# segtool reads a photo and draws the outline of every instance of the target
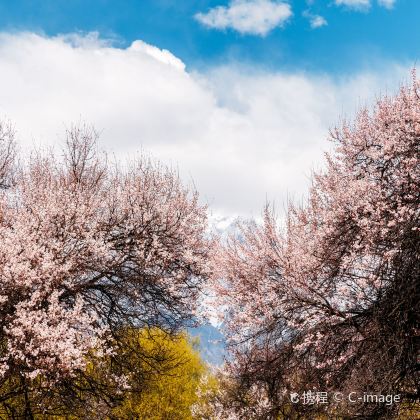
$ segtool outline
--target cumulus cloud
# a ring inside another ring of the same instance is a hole
[[[317,28],[328,25],[327,24],[327,22],[325,18],[319,15],[315,15],[310,18],[310,24],[312,28]]]
[[[309,21],[310,25],[312,29],[316,29],[327,25],[328,23],[326,19],[322,16],[314,14],[313,14],[309,11],[303,11],[303,16],[307,18]]]
[[[378,3],[379,5],[388,9],[392,9],[395,4],[396,0],[378,0]]]
[[[405,68],[387,66],[388,70],[375,74],[364,73],[337,80],[322,76],[262,71],[246,72],[239,67],[229,66],[215,68],[200,73],[187,71],[181,60],[165,50],[137,41],[125,49],[116,48],[92,35],[82,37],[77,35],[50,38],[29,33],[4,34],[0,34],[0,116],[9,118],[14,122],[21,147],[29,150],[32,144],[54,145],[62,140],[65,126],[81,119],[93,125],[101,132],[101,146],[120,157],[131,156],[137,151],[145,150],[165,163],[179,168],[180,176],[187,182],[193,181],[204,202],[209,204],[213,212],[225,215],[259,215],[266,198],[275,201],[280,208],[289,195],[299,200],[307,190],[311,169],[319,165],[329,144],[326,140],[328,127],[337,122],[340,115],[351,113],[359,102],[364,103],[386,86],[393,88],[407,73]]]
[[[335,0],[335,4],[341,6],[345,6],[351,9],[358,10],[367,10],[370,8],[371,4],[370,0]]]
[[[274,28],[283,26],[288,19],[292,16],[292,11],[289,3],[269,0],[232,0],[228,6],[218,6],[209,10],[207,13],[198,13],[194,16],[198,21],[209,28],[220,29],[233,29],[243,34],[248,34],[264,36]]]
[[[335,4],[340,6],[345,6],[351,9],[362,11],[366,11],[370,8],[371,4],[371,0],[335,0]],[[384,7],[388,9],[392,9],[395,4],[396,0],[377,0],[378,5]]]

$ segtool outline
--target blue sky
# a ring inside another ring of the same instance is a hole
[[[217,6],[226,7],[233,3],[225,0],[126,0],[122,1],[110,0],[17,0],[0,2],[0,28],[4,31],[30,30],[51,35],[79,31],[87,32],[97,31],[104,37],[117,39],[116,45],[126,46],[136,39],[167,49],[184,61],[190,69],[229,62],[238,62],[261,66],[265,68],[327,72],[351,72],[358,68],[377,66],[384,59],[415,61],[419,57],[420,41],[420,2],[416,0],[396,0],[391,7],[383,7],[375,0],[371,0],[370,7],[363,7],[363,3],[370,0],[343,0],[345,4],[336,4],[336,0],[290,1],[292,16],[284,22],[283,27],[275,27],[264,36],[242,33],[229,28],[220,30],[208,28],[193,17],[198,13],[206,13]],[[322,16],[328,24],[315,29],[310,27],[309,16]]]
[[[194,185],[223,227],[235,216],[259,216],[266,201],[274,202],[281,212],[288,199],[303,200],[307,192],[312,170],[322,168],[325,151],[331,149],[327,131],[344,117],[351,118],[359,107],[372,104],[379,94],[395,92],[399,85],[410,78],[410,71],[420,57],[420,0],[309,0],[305,1],[259,0],[124,0],[48,0],[0,1],[0,118],[12,121],[19,144],[27,151],[35,144],[59,147],[66,126],[79,120],[94,125],[101,135],[100,146],[122,158],[141,150],[178,169],[183,180]]]

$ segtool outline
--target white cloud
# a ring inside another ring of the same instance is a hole
[[[351,9],[364,11],[369,9],[371,5],[371,4],[370,0],[335,0],[336,5],[343,6],[345,6]]]
[[[351,9],[362,11],[366,11],[370,8],[371,4],[371,0],[335,0],[335,4],[341,6],[345,6]],[[388,9],[392,9],[396,2],[396,0],[377,0],[378,5]]]
[[[269,32],[276,27],[281,27],[292,15],[291,7],[288,3],[269,0],[232,0],[228,7],[220,6],[211,9],[206,13],[199,13],[194,16],[199,22],[208,27],[218,29],[226,29],[231,28],[243,34],[250,34],[264,36]]]
[[[319,15],[315,15],[310,18],[310,24],[313,29],[328,25],[327,24],[327,22],[325,18]]]
[[[310,13],[310,11],[303,11],[303,16],[307,18],[309,21],[310,25],[312,29],[315,29],[328,25],[328,23],[326,19],[322,16]]]
[[[21,147],[28,150],[33,142],[52,145],[62,139],[65,125],[81,119],[93,124],[101,133],[101,145],[121,157],[143,149],[167,164],[177,165],[184,180],[193,180],[203,199],[215,213],[227,216],[237,214],[258,216],[266,199],[275,200],[280,209],[289,194],[299,199],[307,189],[311,169],[319,165],[329,144],[326,140],[328,127],[337,122],[340,115],[353,111],[360,100],[363,104],[386,86],[393,88],[407,73],[405,68],[387,66],[378,73],[365,73],[337,80],[322,76],[277,72],[246,72],[235,65],[212,69],[204,73],[188,73],[181,61],[169,52],[138,41],[126,49],[118,49],[92,36],[72,36],[49,38],[28,33],[0,35],[0,115],[11,119],[15,124]]]
[[[135,40],[131,45],[128,50],[131,51],[144,54],[154,58],[156,60],[174,67],[182,71],[185,70],[185,65],[182,61],[167,50],[158,48],[154,46],[148,44],[140,40]]]
[[[396,0],[378,0],[378,3],[379,5],[388,9],[392,9],[395,4]]]

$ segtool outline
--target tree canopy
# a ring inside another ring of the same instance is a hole
[[[51,152],[35,151],[27,158],[16,155],[12,129],[3,125],[0,130],[0,387],[11,378],[20,378],[7,393],[0,392],[0,403],[17,394],[27,395],[34,380],[40,376],[46,387],[62,390],[64,398],[73,393],[77,377],[85,371],[88,353],[93,349],[106,354],[114,352],[123,338],[120,333],[127,327],[144,328],[157,327],[170,333],[177,331],[192,319],[201,285],[208,275],[208,255],[210,243],[206,235],[206,208],[198,203],[198,195],[182,185],[175,172],[143,157],[136,158],[124,166],[110,163],[105,155],[97,149],[95,131],[88,127],[75,127],[67,131],[66,144],[61,157]],[[28,403],[25,415],[29,416],[32,409]]]
[[[286,411],[290,415],[290,394],[300,395],[309,390],[362,394],[372,390],[386,394],[400,394],[402,399],[409,402],[419,398],[418,340],[420,293],[420,239],[419,215],[420,191],[420,85],[415,76],[412,85],[404,86],[395,97],[380,97],[372,111],[361,109],[354,122],[345,121],[342,126],[331,131],[331,138],[335,145],[335,151],[327,156],[326,171],[314,174],[308,202],[301,206],[290,205],[285,230],[277,228],[275,214],[267,207],[262,227],[253,222],[239,224],[239,234],[232,235],[218,253],[214,264],[216,275],[214,283],[219,305],[227,309],[225,321],[233,355],[229,373],[239,381],[241,391],[256,389],[266,396],[258,400],[266,407],[261,418],[275,418]],[[329,414],[385,416],[397,410],[396,406],[330,401],[327,406],[294,404],[293,411],[311,416],[315,410],[330,410]]]

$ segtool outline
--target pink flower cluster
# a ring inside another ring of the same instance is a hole
[[[420,84],[414,75],[412,85],[400,89],[398,96],[379,98],[372,112],[362,109],[353,123],[344,122],[341,127],[330,131],[336,146],[334,153],[327,155],[327,167],[324,172],[315,174],[308,202],[302,206],[289,205],[286,229],[279,229],[272,211],[267,206],[262,227],[253,222],[239,222],[238,232],[230,237],[215,256],[213,286],[218,306],[225,309],[223,316],[234,357],[230,367],[234,374],[259,381],[269,377],[287,387],[310,367],[322,369],[334,365],[322,378],[327,384],[332,371],[342,378],[353,378],[352,369],[371,366],[371,373],[363,373],[367,382],[379,367],[368,365],[366,354],[383,347],[395,366],[402,361],[403,338],[414,337],[412,318],[400,308],[415,307],[411,300],[418,296],[418,264],[420,180]],[[393,342],[402,347],[396,353]]]
[[[83,368],[87,351],[100,349],[108,343],[107,337],[122,325],[158,325],[164,328],[177,328],[194,310],[199,286],[209,273],[207,258],[209,245],[206,235],[206,209],[198,204],[198,196],[182,186],[175,173],[144,158],[135,159],[124,171],[120,166],[108,164],[106,158],[96,150],[96,134],[87,128],[74,128],[68,132],[66,149],[62,160],[51,153],[33,153],[27,161],[9,168],[11,182],[0,191],[0,373],[3,377],[19,372],[32,379],[40,374],[53,380],[74,374],[75,370]]]

